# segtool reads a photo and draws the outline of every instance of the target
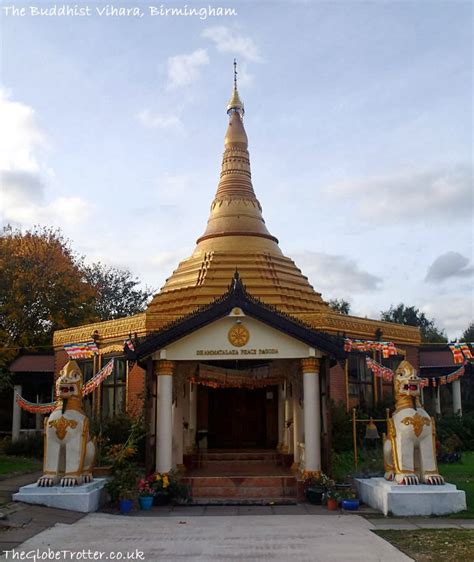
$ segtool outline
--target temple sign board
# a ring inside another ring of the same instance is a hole
[[[236,359],[240,360],[251,359],[281,359],[302,358],[320,356],[318,351],[304,343],[251,317],[242,315],[237,316],[231,314],[212,323],[186,336],[158,351],[153,355],[153,359],[186,360]]]

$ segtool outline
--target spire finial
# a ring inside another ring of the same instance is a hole
[[[237,90],[237,74],[238,76],[237,67],[237,62],[235,57],[234,60],[233,64],[234,68],[234,90],[238,91]]]
[[[227,113],[229,114],[233,111],[237,111],[241,117],[244,115],[244,106],[239,96],[237,86],[237,78],[238,74],[237,69],[237,62],[235,57],[233,64],[234,68],[234,74],[233,91],[231,99],[227,106]]]

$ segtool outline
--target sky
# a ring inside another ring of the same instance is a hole
[[[218,181],[227,120],[226,105],[232,90],[233,57],[237,58],[254,185],[269,230],[325,299],[343,298],[351,303],[351,313],[376,319],[392,305],[417,306],[452,338],[458,337],[473,319],[473,44],[473,5],[462,1],[257,1],[219,0],[213,4],[190,0],[186,3],[137,1],[53,3],[1,0],[0,5],[0,223],[26,229],[36,224],[60,227],[76,251],[88,260],[129,269],[146,285],[159,289],[181,260],[189,256],[204,229]],[[136,8],[139,15],[112,15],[122,7]],[[209,7],[230,9],[228,15],[211,14]],[[170,7],[182,9],[180,14],[163,13]],[[73,10],[73,15],[61,15],[61,7]],[[35,16],[41,6],[50,10]]]

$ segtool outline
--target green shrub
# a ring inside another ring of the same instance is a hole
[[[437,438],[441,446],[441,447],[450,445],[455,443],[460,450],[466,451],[470,451],[474,450],[474,412],[465,413],[462,417],[455,415],[443,416],[437,420]]]
[[[96,465],[107,461],[107,451],[111,446],[125,444],[133,435],[133,441],[136,452],[134,457],[134,461],[140,464],[144,464],[146,442],[145,437],[147,432],[147,428],[143,416],[130,417],[125,414],[121,414],[116,416],[100,420],[94,420],[91,424],[91,434],[97,437],[98,452]]]
[[[16,441],[6,440],[4,446],[4,451],[6,455],[24,457],[30,457],[38,459],[42,459],[44,450],[43,437],[40,433],[34,435],[30,435],[23,437]]]

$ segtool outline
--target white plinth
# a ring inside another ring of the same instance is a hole
[[[13,501],[18,501],[30,504],[37,504],[57,508],[86,513],[91,512],[95,512],[105,500],[105,492],[104,487],[106,482],[106,478],[97,478],[90,483],[79,486],[71,487],[63,487],[59,486],[49,487],[39,487],[36,483],[21,487],[17,493],[12,496]]]
[[[465,492],[457,489],[454,484],[445,484],[441,486],[419,485],[399,485],[381,478],[372,478],[355,480],[360,500],[370,506],[381,511],[386,515],[390,513],[397,516],[419,516],[442,515],[459,512],[466,509],[466,499]]]

